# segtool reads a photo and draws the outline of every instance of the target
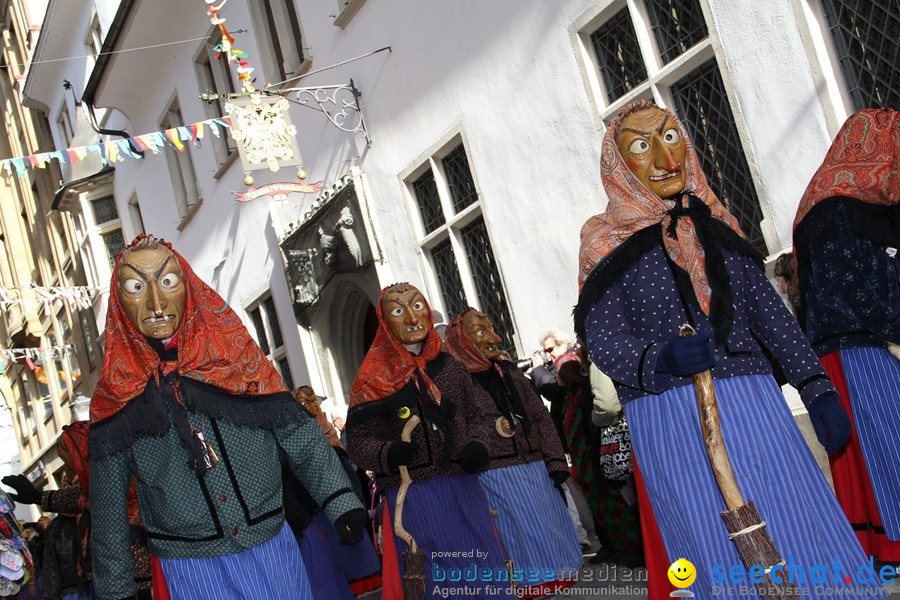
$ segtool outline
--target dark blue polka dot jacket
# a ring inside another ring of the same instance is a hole
[[[661,245],[659,226],[637,233],[625,244],[643,245],[627,265],[602,283],[588,279],[576,310],[576,329],[586,342],[594,363],[615,381],[620,400],[624,402],[691,383],[691,378],[657,374],[655,370],[659,353],[664,343],[674,337],[683,323],[689,322],[702,331],[713,333],[714,323],[700,310],[688,285],[678,285],[675,279],[688,276],[668,259]],[[781,366],[790,384],[799,390],[806,404],[833,387],[804,335],[756,261],[743,251],[736,251],[725,246],[721,251],[730,287],[733,313],[726,323],[716,323],[720,330],[715,345],[715,365],[711,371],[714,378],[773,373],[770,357]]]

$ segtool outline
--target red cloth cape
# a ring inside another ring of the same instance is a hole
[[[111,417],[142,392],[150,379],[158,377],[160,370],[165,374],[176,371],[182,376],[206,383],[236,395],[260,395],[288,391],[279,373],[264,355],[239,318],[221,297],[195,274],[185,259],[171,248],[170,243],[160,240],[161,245],[170,250],[181,266],[187,291],[184,316],[178,331],[178,360],[163,363],[144,337],[129,321],[118,299],[117,275],[122,262],[122,254],[117,260],[112,274],[105,332],[106,340],[102,371],[90,403],[90,422],[95,423]],[[142,233],[130,244],[129,248],[145,237]]]
[[[425,365],[438,356],[442,349],[443,342],[434,329],[433,313],[426,299],[430,321],[427,335],[421,351],[418,355],[411,354],[400,341],[396,339],[386,326],[383,313],[382,304],[387,291],[394,286],[388,286],[381,291],[376,307],[378,326],[376,336],[359,369],[350,391],[349,408],[368,402],[379,400],[390,396],[402,389],[413,377],[417,369],[425,381],[432,399],[436,404],[440,404],[440,392],[425,372]]]

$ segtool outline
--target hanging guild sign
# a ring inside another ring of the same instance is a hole
[[[358,272],[373,261],[354,185],[350,183],[327,201],[317,207],[301,225],[284,239],[280,245],[293,301],[297,310],[303,310],[316,302],[322,290],[336,274]]]
[[[232,99],[225,105],[225,110],[230,116],[232,128],[231,135],[237,143],[240,158],[244,172],[267,169],[276,173],[280,167],[303,165],[296,137],[296,127],[291,123],[288,100],[278,95],[265,95],[256,91],[247,96]]]

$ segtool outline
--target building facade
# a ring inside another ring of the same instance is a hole
[[[56,194],[64,175],[57,162],[49,161],[42,168],[4,169],[0,176],[0,281],[3,291],[0,345],[1,354],[0,393],[14,434],[4,440],[2,474],[24,471],[37,486],[57,487],[62,481],[63,465],[56,452],[56,442],[63,427],[78,418],[86,418],[87,401],[99,371],[100,355],[94,309],[101,303],[85,279],[84,262],[78,252],[74,224],[65,213],[53,210]],[[0,16],[4,43],[0,84],[5,135],[0,136],[0,150],[4,157],[21,157],[49,152],[59,147],[46,112],[27,103],[23,92],[38,41],[47,2],[25,2],[20,0],[0,3]],[[19,507],[19,515],[26,518],[32,509]]]
[[[899,106],[898,16],[887,0],[795,0],[773,3],[728,0],[511,0],[436,2],[341,0],[231,0],[219,10],[252,71],[256,87],[287,98],[308,182],[322,182],[322,192],[277,194],[240,202],[250,173],[254,187],[297,180],[295,168],[245,173],[232,138],[207,135],[202,142],[107,164],[63,166],[65,184],[55,197],[55,208],[72,220],[71,249],[83,260],[85,281],[108,287],[108,262],[140,230],[168,239],[237,311],[290,386],[309,382],[336,407],[345,404],[351,383],[375,330],[374,303],[382,286],[402,280],[418,285],[447,321],[468,304],[489,313],[515,355],[534,352],[540,333],[553,325],[571,329],[580,226],[606,205],[597,165],[605,124],[629,101],[646,98],[673,109],[687,124],[711,183],[756,246],[771,259],[791,245],[791,225],[799,198],[845,117],[864,106]],[[227,115],[227,95],[240,90],[234,67],[217,58],[221,36],[200,2],[49,0],[37,51],[44,61],[84,53],[90,60],[34,63],[24,87],[25,102],[44,111],[57,149],[176,128]],[[345,132],[359,115],[366,131]],[[102,324],[102,288],[94,318]]]

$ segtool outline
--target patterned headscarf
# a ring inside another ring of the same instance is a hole
[[[465,364],[467,370],[471,373],[486,371],[493,366],[492,361],[488,360],[475,346],[469,338],[463,325],[464,316],[470,312],[480,312],[471,307],[466,307],[461,313],[454,318],[448,326],[445,333],[445,348],[447,352]]]
[[[88,434],[89,421],[77,421],[64,427],[59,441],[62,446],[69,454],[71,458],[71,463],[84,494],[88,494],[89,470],[87,458]]]
[[[375,338],[357,374],[350,391],[349,408],[368,402],[379,400],[392,395],[402,389],[418,372],[427,386],[429,396],[436,405],[440,405],[441,399],[440,391],[425,371],[426,364],[437,357],[442,349],[442,340],[434,329],[432,310],[426,299],[430,320],[428,331],[421,352],[417,355],[411,354],[400,341],[395,338],[385,323],[382,305],[387,292],[402,284],[394,284],[383,289],[375,306],[379,325]]]
[[[900,203],[900,176],[898,170],[900,159],[900,112],[888,109],[865,109],[851,115],[841,128],[828,151],[822,164],[812,178],[800,202],[793,226],[795,230],[803,219],[817,203],[835,196],[846,196],[855,198],[865,203],[886,206]]]
[[[106,339],[103,368],[90,403],[90,423],[102,421],[117,413],[131,400],[142,393],[149,380],[175,372],[184,377],[203,382],[236,395],[261,395],[288,391],[280,375],[262,352],[239,318],[221,297],[195,274],[185,259],[163,240],[157,241],[172,253],[182,268],[186,289],[186,304],[183,319],[178,331],[178,357],[176,361],[162,361],[143,335],[132,325],[121,306],[118,290],[118,274],[125,251],[119,256],[112,274],[105,332]],[[130,248],[149,236],[141,233],[126,249]]]
[[[616,139],[622,120],[631,113],[659,107],[646,99],[625,106],[611,123],[604,136],[601,153],[601,179],[609,200],[606,212],[590,218],[582,228],[579,258],[579,291],[596,265],[633,234],[659,222],[668,231],[672,218],[670,212],[677,204],[675,200],[661,198],[653,192],[631,172],[620,153]],[[665,250],[672,260],[688,273],[697,299],[704,313],[709,314],[712,291],[706,273],[704,252],[690,217],[682,216],[676,220],[675,239],[667,235],[663,236]],[[677,123],[679,134],[686,144],[685,165],[685,190],[707,205],[713,217],[722,221],[738,234],[743,235],[736,220],[721,203],[709,186],[685,127],[670,110],[661,109]]]

